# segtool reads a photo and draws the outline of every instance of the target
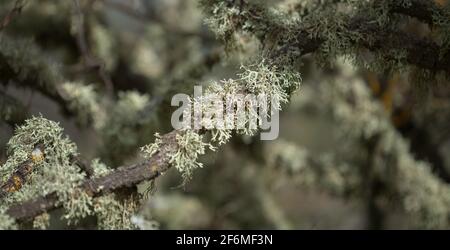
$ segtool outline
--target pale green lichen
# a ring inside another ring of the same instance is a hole
[[[276,110],[281,110],[281,104],[287,102],[291,94],[300,87],[301,79],[300,75],[294,71],[288,70],[289,67],[283,68],[279,68],[275,66],[269,66],[265,60],[261,60],[259,63],[250,65],[246,67],[242,67],[242,73],[239,74],[237,79],[231,79],[213,83],[209,85],[204,96],[191,99],[190,109],[195,115],[195,108],[201,107],[202,114],[217,114],[217,112],[224,112],[223,106],[218,106],[206,99],[219,100],[226,102],[238,96],[244,96],[252,93],[255,97],[259,95],[264,95],[268,98],[267,104],[273,106]],[[205,154],[205,148],[209,147],[212,151],[216,148],[210,143],[205,141],[204,136],[190,129],[186,129],[177,134],[176,138],[177,144],[177,151],[168,155],[169,161],[181,174],[185,183],[191,178],[194,170],[203,166],[198,160],[198,156]],[[256,103],[246,101],[244,109],[246,113],[246,117],[236,117],[241,114],[224,115],[225,120],[224,123],[230,122],[233,126],[229,128],[225,125],[221,127],[215,126],[207,119],[202,118],[201,122],[201,126],[211,131],[211,135],[210,141],[219,146],[226,143],[231,138],[233,129],[244,135],[254,135],[258,129],[250,126],[251,121],[261,119],[255,111],[254,107],[258,107]],[[154,143],[142,147],[141,150],[146,158],[150,158],[160,149],[162,142],[160,137],[156,134],[156,139]],[[243,128],[234,124],[238,121],[244,124]],[[267,112],[266,116],[270,116],[272,112]]]
[[[251,121],[261,121],[264,117],[257,113],[255,108],[261,108],[262,103],[258,103],[258,97],[266,97],[266,102],[267,116],[271,117],[270,106],[278,111],[282,109],[282,104],[288,102],[290,97],[300,86],[302,80],[300,74],[288,68],[280,68],[274,65],[270,66],[266,60],[262,59],[258,63],[240,67],[243,71],[238,74],[238,78],[225,80],[211,83],[206,92],[206,96],[213,96],[213,99],[219,99],[225,102],[231,101],[236,105],[244,105],[245,117],[238,117],[236,113],[231,116],[227,115],[223,115],[223,123],[221,127],[217,126],[210,129],[206,126],[204,127],[211,131],[212,135],[211,141],[221,145],[226,143],[231,137],[234,128],[241,134],[252,136],[257,132],[257,128],[250,125]],[[209,113],[214,114],[218,112],[224,112],[223,107],[219,106],[220,110],[216,110],[217,106],[212,103],[202,106],[202,113]],[[245,99],[247,94],[253,94],[256,99],[252,100],[253,98]],[[243,123],[243,129],[235,123]],[[228,124],[234,125],[229,129]],[[245,98],[240,100],[238,96]],[[237,102],[245,102],[239,104]]]
[[[13,38],[2,33],[0,36],[0,54],[12,69],[14,75],[19,81],[28,80],[33,80],[36,87],[43,88],[50,93],[54,93],[56,90],[55,86],[60,82],[62,78],[58,71],[57,65],[45,59],[46,57],[34,44],[31,40],[17,39]],[[4,77],[9,77],[9,74],[5,74]]]
[[[92,214],[92,207],[93,203],[92,201],[92,197],[82,190],[78,188],[76,188],[70,192],[67,197],[61,197],[66,201],[62,204],[66,212],[63,217],[63,218],[67,220],[69,225],[78,223],[80,219],[84,218]]]
[[[64,216],[70,219],[75,219],[79,214],[83,217],[85,213],[80,211],[79,207],[87,206],[89,202],[84,193],[80,193],[77,188],[82,182],[85,176],[74,163],[71,162],[71,158],[77,155],[77,147],[68,137],[63,135],[63,130],[58,123],[48,120],[42,117],[34,117],[27,120],[24,125],[17,128],[14,135],[9,141],[7,145],[8,158],[4,165],[0,168],[0,175],[2,182],[6,181],[18,165],[29,158],[35,144],[42,143],[45,152],[44,161],[37,163],[34,167],[30,177],[19,191],[9,194],[3,201],[3,206],[8,206],[14,203],[27,201],[36,197],[43,196],[55,192],[58,196],[58,200],[66,208]],[[87,199],[77,199],[83,197]]]
[[[144,146],[145,147],[141,147],[141,151],[143,154],[145,158],[150,158],[159,150],[162,143],[162,141],[161,137],[159,133],[155,133],[154,136],[155,136],[155,140],[154,143],[149,144]]]
[[[43,214],[36,216],[33,221],[33,228],[41,230],[44,230],[48,228],[50,224],[50,215],[47,213],[43,213]]]
[[[215,149],[211,144],[204,142],[203,136],[191,130],[186,130],[181,132],[176,135],[177,151],[169,155],[169,161],[181,174],[185,183],[192,178],[193,171],[198,168],[202,168],[203,164],[197,161],[199,156],[205,154],[205,150],[208,146],[209,149],[214,151]]]
[[[361,184],[358,172],[355,167],[343,162],[339,162],[334,155],[329,154],[313,155],[305,149],[292,143],[283,140],[279,140],[269,147],[266,154],[268,166],[275,171],[280,171],[284,173],[296,184],[300,185],[304,188],[309,188],[315,190],[323,190],[331,194],[339,196],[357,196]],[[282,182],[286,180],[282,179],[272,181],[276,182]]]
[[[108,174],[113,170],[109,168],[108,167],[108,166],[102,162],[97,158],[96,158],[91,161],[91,166],[94,172],[93,175],[93,177],[102,177]]]
[[[235,22],[232,21],[235,20],[242,14],[238,8],[234,6],[230,7],[228,5],[225,1],[213,3],[210,1],[201,1],[202,6],[203,6],[205,11],[211,14],[205,18],[205,22],[216,35],[216,36],[224,41],[231,43],[232,37],[237,28]]]
[[[109,194],[101,197],[95,198],[94,203],[94,211],[96,215],[97,219],[97,224],[99,229],[117,230],[120,229],[136,229],[136,225],[131,221],[132,215],[136,212],[137,204],[135,198],[131,197],[122,201],[118,201],[115,194]]]
[[[244,71],[238,75],[248,93],[256,94],[264,94],[274,101],[276,101],[275,106],[278,110],[281,110],[281,104],[289,102],[289,97],[293,92],[299,88],[302,80],[299,73],[289,68],[285,69],[274,66],[276,65],[270,66],[263,58],[257,65],[243,66]]]

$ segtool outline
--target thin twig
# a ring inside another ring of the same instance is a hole
[[[4,29],[5,27],[9,25],[13,18],[14,18],[20,14],[25,5],[24,1],[22,0],[17,0],[14,5],[14,6],[7,14],[2,20],[0,23],[0,31]]]
[[[105,89],[108,95],[112,98],[114,90],[114,85],[110,76],[106,71],[105,67],[105,63],[103,62],[92,54],[87,43],[86,37],[85,26],[84,12],[80,5],[79,0],[73,0],[74,5],[77,12],[78,17],[77,36],[77,43],[84,60],[84,64],[87,69],[93,69],[97,71],[98,75],[105,85]]]

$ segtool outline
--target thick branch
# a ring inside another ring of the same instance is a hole
[[[177,149],[176,137],[177,131],[173,131],[161,137],[163,142],[158,152],[151,158],[135,165],[119,167],[117,170],[105,176],[87,180],[79,187],[92,196],[97,196],[117,190],[123,187],[130,187],[140,183],[143,181],[155,179],[170,168],[169,160],[167,155],[173,152]],[[61,207],[63,205],[59,201],[56,193],[52,193],[48,195],[16,205],[10,207],[7,211],[8,215],[20,221],[30,219],[45,212]]]
[[[395,57],[391,55],[393,51],[405,52],[405,61],[412,65],[435,72],[440,71],[450,72],[450,52],[442,53],[445,49],[428,39],[422,39],[402,31],[388,29],[380,26],[363,16],[355,16],[347,25],[348,31],[353,32],[357,32],[363,35],[352,42],[356,45],[374,52],[384,52],[385,58],[395,60]],[[311,39],[308,32],[301,30],[298,35],[299,39],[298,46],[304,54],[310,53],[316,51],[325,40],[321,38]],[[415,14],[419,17],[426,17],[426,13],[431,14],[427,12],[415,12],[417,6],[403,9],[411,14]]]

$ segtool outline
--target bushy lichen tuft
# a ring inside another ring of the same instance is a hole
[[[78,188],[74,188],[69,194],[68,192],[66,197],[59,197],[64,199],[63,206],[66,212],[63,218],[67,220],[69,225],[78,223],[79,219],[84,218],[92,214],[92,197],[82,190]]]
[[[300,185],[304,188],[309,188],[312,190],[322,190],[334,195],[343,197],[348,196],[357,196],[360,189],[360,178],[354,167],[346,163],[339,162],[333,154],[313,155],[305,149],[292,143],[283,140],[279,140],[268,148],[266,153],[268,166],[274,169],[272,171],[278,171],[286,174],[295,184]],[[274,179],[273,182],[281,182],[285,180],[281,177],[279,180]]]
[[[145,147],[141,147],[141,151],[143,154],[145,158],[151,158],[159,149],[162,143],[161,137],[159,133],[155,133],[155,139],[154,143],[149,144],[144,146]]]
[[[289,102],[289,96],[300,87],[301,81],[301,77],[299,73],[291,69],[286,69],[280,68],[275,65],[270,66],[263,58],[257,65],[242,66],[243,72],[238,75],[248,93],[257,94],[264,94],[273,100],[277,102],[275,106],[278,110],[281,110],[281,104]]]
[[[100,161],[100,159],[96,158],[91,161],[91,166],[94,172],[93,175],[93,177],[102,177],[108,174],[113,170],[107,166],[107,165]]]
[[[2,205],[7,206],[17,202],[22,202],[37,197],[46,195],[55,192],[58,196],[59,201],[66,208],[64,217],[71,219],[75,219],[78,215],[84,218],[85,212],[79,212],[81,207],[87,206],[89,202],[84,193],[77,188],[83,181],[85,176],[71,160],[72,157],[77,155],[77,147],[68,137],[63,135],[63,130],[58,123],[49,120],[40,116],[27,119],[25,124],[17,128],[14,135],[7,144],[8,159],[0,169],[0,176],[3,183],[10,176],[19,164],[29,159],[34,146],[39,143],[43,145],[45,153],[44,160],[36,164],[29,178],[20,190],[16,192],[8,194]],[[77,199],[83,197],[85,199]]]
[[[117,230],[118,229],[136,229],[136,225],[132,223],[131,219],[137,208],[136,197],[131,197],[122,201],[119,201],[114,193],[100,197],[94,199],[94,211],[97,217],[98,228],[101,229]]]
[[[50,215],[47,213],[43,213],[43,214],[36,216],[33,221],[33,228],[37,229],[44,230],[48,228],[50,224]]]
[[[191,130],[182,131],[176,135],[177,148],[176,152],[168,156],[170,161],[181,174],[185,183],[192,178],[193,171],[198,168],[202,168],[203,164],[197,161],[199,156],[205,154],[205,150],[207,147],[212,150],[216,150],[211,144],[204,142],[203,136]]]

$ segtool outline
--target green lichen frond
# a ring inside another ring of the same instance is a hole
[[[210,15],[205,19],[205,23],[213,30],[217,37],[225,41],[230,39],[232,35],[238,26],[235,20],[240,20],[235,17],[245,14],[240,11],[238,7],[231,5],[225,1],[209,1],[200,1],[205,13],[207,13]]]
[[[155,153],[159,151],[160,146],[162,145],[162,141],[161,137],[159,133],[155,133],[155,140],[153,143],[146,145],[143,147],[141,147],[141,152],[142,152],[144,157],[147,158],[151,158]]]
[[[70,225],[78,223],[80,219],[84,218],[92,214],[93,212],[92,208],[93,204],[92,197],[82,190],[77,187],[70,190],[71,191],[63,194],[65,195],[59,198],[64,199],[63,206],[66,212],[63,217],[63,218],[67,220],[69,226]]]
[[[159,134],[155,134],[155,142],[140,148],[144,157],[148,159],[155,156],[156,152],[164,152],[161,156],[167,160],[174,168],[176,168],[183,178],[183,185],[185,185],[192,177],[194,170],[204,167],[198,158],[205,153],[207,148],[214,151],[215,147],[211,144],[207,142],[204,136],[193,130],[189,129],[177,130],[172,139],[166,136],[160,136]]]
[[[206,22],[209,27],[225,44],[227,49],[235,49],[238,45],[243,43],[246,39],[241,39],[241,37],[253,37],[257,38],[263,47],[270,51],[278,46],[283,46],[297,41],[300,24],[300,19],[294,15],[285,13],[282,8],[274,8],[270,6],[262,1],[213,1],[203,0],[201,5],[206,16]]]
[[[97,218],[98,228],[108,230],[124,230],[137,229],[137,227],[131,220],[132,216],[137,210],[137,205],[136,198],[132,197],[126,199],[122,201],[118,200],[115,194],[109,194],[101,197],[95,198],[93,204],[95,213]]]
[[[207,95],[215,95],[216,97],[225,101],[232,99],[238,95],[243,95],[252,94],[256,96],[266,96],[267,107],[271,106],[278,110],[282,110],[282,104],[287,103],[294,92],[299,89],[302,79],[298,72],[287,66],[283,68],[276,65],[269,65],[268,60],[262,59],[258,63],[241,66],[241,73],[238,73],[237,79],[230,79],[212,83],[206,91]],[[238,120],[245,124],[245,129],[237,131],[240,133],[251,136],[257,132],[257,128],[251,128],[249,124],[251,119],[261,119],[252,106],[258,104],[245,101],[244,105],[246,113],[246,117],[226,116],[224,118],[225,124],[229,123],[233,124]],[[232,131],[225,126],[224,128],[217,127],[211,129],[212,137],[212,142],[218,143],[218,145],[225,144],[231,137]],[[212,105],[204,107],[203,113],[210,112],[208,113],[224,112],[215,110],[216,106]],[[270,117],[271,111],[266,114]]]
[[[202,168],[203,164],[198,161],[198,156],[205,154],[206,147],[213,151],[216,149],[209,143],[204,142],[203,136],[191,130],[182,131],[176,135],[177,151],[169,155],[169,162],[181,173],[183,180],[183,184],[187,183],[192,177],[194,171],[198,168]]]
[[[101,162],[100,159],[96,158],[92,160],[90,165],[94,171],[93,176],[94,177],[96,178],[105,176],[110,173],[111,173],[112,169],[108,167],[105,163]]]

